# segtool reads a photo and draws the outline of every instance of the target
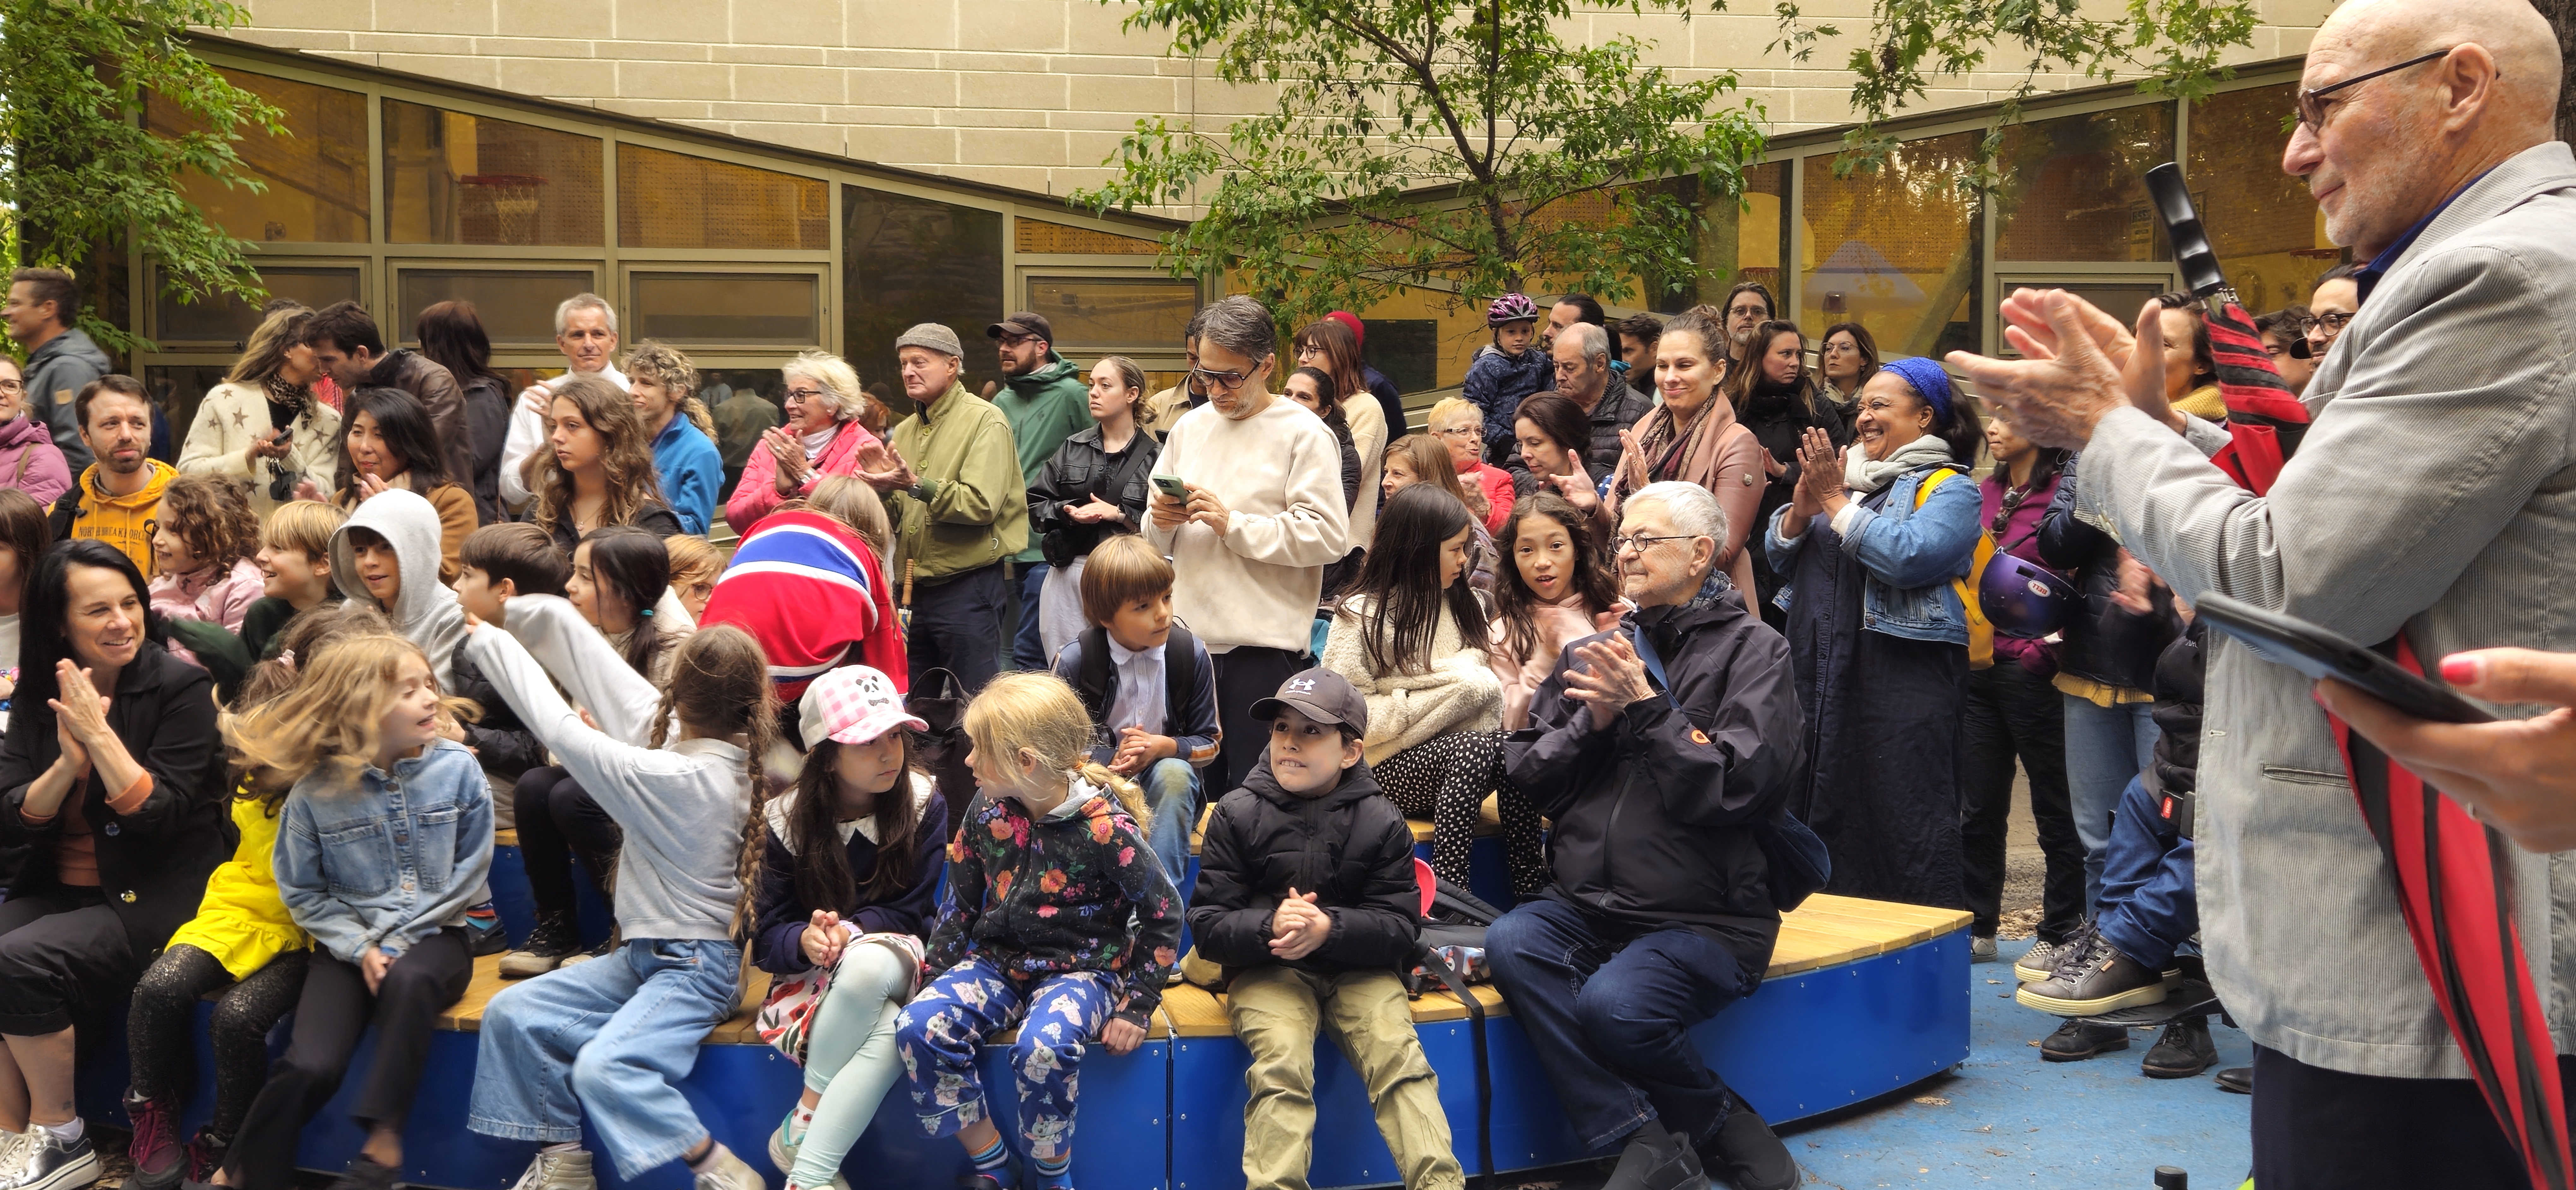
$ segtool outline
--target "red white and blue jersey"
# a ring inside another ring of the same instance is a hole
[[[765,651],[777,693],[782,700],[796,699],[815,676],[844,664],[867,664],[887,674],[900,690],[906,688],[908,665],[887,582],[875,551],[845,525],[821,513],[799,510],[766,516],[741,540],[707,602],[703,624],[730,623],[753,634]]]

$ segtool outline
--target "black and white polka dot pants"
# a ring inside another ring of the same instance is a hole
[[[1541,842],[1540,818],[1530,801],[1504,778],[1501,764],[1503,735],[1500,731],[1454,731],[1390,755],[1371,769],[1385,794],[1409,817],[1430,817],[1434,824],[1432,865],[1438,877],[1462,889],[1469,888],[1470,857],[1486,794],[1499,792],[1498,805],[1503,840],[1515,896],[1529,897],[1544,889],[1549,882]]]

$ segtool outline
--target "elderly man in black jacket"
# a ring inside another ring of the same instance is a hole
[[[1269,746],[1245,783],[1218,803],[1203,833],[1200,876],[1188,913],[1197,949],[1229,976],[1228,1018],[1251,1054],[1243,1163],[1248,1190],[1306,1186],[1314,1133],[1313,1057],[1318,1030],[1328,1033],[1360,1075],[1407,1190],[1464,1190],[1434,1074],[1418,1042],[1400,973],[1410,968],[1418,948],[1417,889],[1411,828],[1371,775],[1363,759],[1367,704],[1345,677],[1320,667],[1297,673],[1249,713],[1269,726]]]
[[[1626,1142],[1610,1190],[1700,1190],[1713,1167],[1737,1190],[1795,1186],[1798,1168],[1764,1121],[1727,1088],[1690,1042],[1689,1029],[1756,989],[1780,929],[1756,822],[1780,811],[1801,765],[1800,715],[1784,639],[1754,616],[1714,560],[1728,529],[1716,498],[1691,483],[1649,484],[1628,501],[1614,546],[1624,594],[1639,607],[1618,629],[1571,643],[1532,701],[1532,728],[1512,734],[1504,754],[1510,777],[1553,822],[1550,888],[1499,920],[1487,937],[1494,972],[1580,1137],[1595,1149]]]

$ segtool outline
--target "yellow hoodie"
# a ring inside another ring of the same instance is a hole
[[[165,488],[179,474],[174,468],[157,460],[148,460],[150,479],[142,489],[128,496],[111,496],[99,485],[100,465],[94,463],[83,470],[76,485],[77,502],[68,539],[103,539],[128,555],[147,579],[156,575],[152,539],[157,529],[158,508]]]

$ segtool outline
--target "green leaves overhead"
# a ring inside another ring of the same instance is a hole
[[[128,241],[159,265],[171,292],[189,300],[222,292],[255,301],[265,295],[242,242],[221,231],[181,194],[179,176],[191,170],[223,183],[258,189],[262,184],[246,175],[233,146],[245,126],[267,135],[288,135],[279,112],[192,55],[181,34],[190,26],[221,29],[247,22],[246,11],[222,0],[0,0],[0,142],[10,149],[0,160],[0,207],[21,264],[67,265],[81,271],[87,289],[88,267],[101,251],[119,252]],[[192,116],[204,131],[168,135],[147,130],[138,118],[147,94],[154,94]],[[111,325],[93,307],[82,314],[81,326],[113,352],[129,351],[146,342]]]
[[[1709,201],[1740,201],[1742,167],[1764,151],[1758,111],[1724,107],[1737,82],[1733,73],[1685,82],[1644,61],[1651,44],[1625,35],[1583,45],[1581,17],[1570,0],[1446,3],[1435,0],[1147,0],[1126,26],[1168,33],[1173,55],[1212,55],[1217,78],[1273,94],[1272,108],[1215,130],[1143,119],[1112,159],[1121,176],[1074,198],[1097,209],[1202,205],[1205,215],[1165,240],[1165,264],[1180,276],[1236,270],[1293,322],[1336,308],[1362,309],[1405,285],[1452,289],[1460,302],[1480,301],[1536,280],[1614,301],[1641,299],[1638,277],[1662,277],[1676,290],[1692,289],[1704,270],[1691,257],[1702,219],[1677,186],[1632,184],[1686,176]],[[1687,0],[1637,0],[1609,11],[1690,13]]]

